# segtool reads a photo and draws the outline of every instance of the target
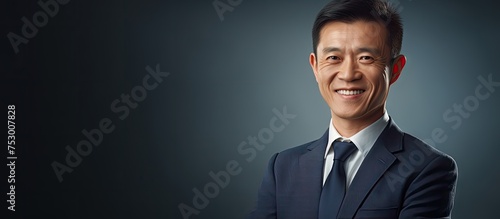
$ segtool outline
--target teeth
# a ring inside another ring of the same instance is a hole
[[[364,92],[364,90],[339,90],[336,92],[342,95],[355,95],[360,94]]]

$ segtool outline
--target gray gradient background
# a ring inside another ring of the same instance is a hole
[[[273,153],[316,139],[322,135],[328,126],[329,112],[318,91],[308,60],[308,54],[312,51],[310,31],[316,14],[327,1],[244,1],[220,21],[210,1],[73,1],[61,7],[59,13],[26,45],[20,45],[20,54],[14,54],[6,35],[10,31],[20,34],[22,16],[31,17],[39,8],[34,1],[25,3],[9,0],[2,3],[1,61],[2,109],[13,103],[17,105],[18,120],[17,213],[3,212],[10,218],[182,218],[177,207],[181,202],[192,206],[193,188],[202,189],[211,179],[207,173],[224,169],[229,159],[241,163],[242,172],[230,181],[199,215],[190,218],[242,218],[254,205],[258,187],[269,158]],[[492,218],[497,215],[500,176],[498,163],[499,91],[495,91],[455,130],[443,118],[444,112],[474,93],[480,75],[486,78],[491,73],[494,81],[500,81],[498,66],[499,12],[490,1],[460,1],[400,0],[405,31],[402,53],[407,56],[408,62],[401,77],[391,89],[387,107],[390,115],[403,130],[423,139],[429,139],[434,128],[443,128],[449,140],[434,146],[455,158],[459,168],[459,178],[453,218]],[[84,138],[80,131],[96,128],[99,121],[108,116],[116,126],[114,132],[104,136],[103,142],[72,173],[64,175],[64,181],[59,183],[50,165],[54,161],[63,162],[66,144],[73,147]],[[144,66],[160,64],[160,69],[171,73],[124,121],[119,120],[109,107],[112,101],[141,83],[146,72]],[[274,135],[273,141],[250,162],[237,152],[237,145],[267,126],[273,115],[272,109],[287,106],[288,112],[297,115],[283,131]]]

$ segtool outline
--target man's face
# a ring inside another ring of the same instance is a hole
[[[391,66],[390,46],[387,42],[387,29],[381,24],[376,22],[356,21],[351,23],[337,22],[331,22],[324,25],[321,31],[316,56],[313,52],[309,58],[322,96],[331,109],[333,122],[349,122],[350,126],[366,126],[375,121],[383,115],[390,84],[399,76],[402,66],[391,75],[389,70]]]

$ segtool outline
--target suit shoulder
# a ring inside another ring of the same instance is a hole
[[[456,165],[455,161],[452,157],[445,153],[432,146],[418,138],[410,134],[406,133],[404,133],[403,141],[404,149],[403,153],[408,153],[411,157],[413,153],[414,157],[418,154],[422,154],[431,159],[432,160],[437,159],[442,160],[446,162],[450,162],[454,165]]]
[[[295,156],[300,155],[304,153],[313,145],[319,141],[319,139],[315,140],[314,140],[301,145],[295,146],[291,148],[286,149],[280,152],[279,151],[279,156]]]

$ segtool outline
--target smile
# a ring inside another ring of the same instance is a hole
[[[366,91],[364,90],[336,90],[336,92],[342,95],[357,95],[362,93]]]

